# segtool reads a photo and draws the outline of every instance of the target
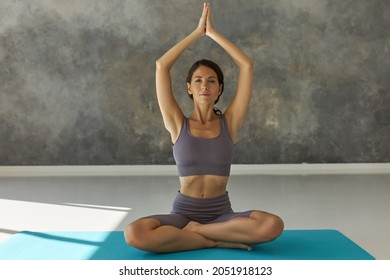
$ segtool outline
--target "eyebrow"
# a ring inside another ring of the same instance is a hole
[[[194,76],[193,79],[198,78],[203,78],[203,76]],[[214,76],[209,76],[207,79],[213,78],[216,79],[218,78]]]

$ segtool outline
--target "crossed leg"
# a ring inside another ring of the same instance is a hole
[[[283,222],[279,217],[269,213],[260,211],[253,211],[249,217],[240,217],[224,222],[209,224],[201,224],[194,222],[190,222],[182,229],[171,226],[160,226],[159,220],[152,218],[145,218],[137,220],[126,227],[124,234],[126,242],[132,246],[142,250],[156,252],[170,252],[191,250],[214,247],[237,248],[251,250],[250,244],[267,242],[276,238],[282,233],[284,226]]]
[[[258,211],[253,211],[248,218],[244,217],[238,217],[228,221],[220,223],[208,224],[200,224],[195,222],[191,222],[183,229],[198,233],[208,238],[218,240],[232,242],[239,242],[251,244],[268,242],[278,237],[282,232],[284,228],[284,222],[277,216],[266,212]]]

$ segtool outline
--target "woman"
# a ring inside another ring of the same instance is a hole
[[[209,4],[204,4],[202,15],[196,29],[156,61],[156,84],[158,101],[166,129],[170,132],[173,145],[173,153],[179,170],[180,189],[174,201],[171,214],[149,216],[135,221],[125,228],[125,239],[128,244],[142,250],[157,252],[171,252],[215,247],[236,248],[251,250],[251,244],[271,241],[282,233],[284,225],[280,218],[272,214],[260,211],[233,212],[226,189],[238,130],[242,126],[251,96],[253,79],[253,61],[230,41],[216,31],[211,20]],[[170,70],[181,54],[193,43],[205,35],[208,36],[221,46],[231,57],[240,69],[236,95],[224,114],[214,109],[214,105],[218,100],[223,91],[223,75],[216,63],[206,60],[201,60],[194,64],[189,73],[187,80],[187,90],[194,103],[194,110],[190,117],[186,119],[174,98],[171,85]]]

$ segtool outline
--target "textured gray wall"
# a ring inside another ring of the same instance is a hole
[[[169,137],[163,126],[155,95],[154,72],[155,60],[171,46],[195,28],[201,11],[201,1],[119,0],[109,1],[97,0],[69,1],[51,0],[5,0],[0,3],[0,165],[148,164],[173,164]],[[211,2],[215,27],[245,50],[255,61],[255,79],[253,100],[236,150],[235,163],[366,162],[390,162],[390,0],[249,0],[245,1],[223,0]],[[211,58],[221,65],[226,75],[226,89],[219,105],[223,110],[232,98],[235,86],[237,70],[228,56],[206,36],[184,54],[173,70],[175,95],[187,115],[192,107],[185,90],[185,74],[191,63],[199,58]]]

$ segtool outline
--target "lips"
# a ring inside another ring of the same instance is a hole
[[[205,91],[202,91],[198,94],[201,96],[210,96],[211,94]]]

